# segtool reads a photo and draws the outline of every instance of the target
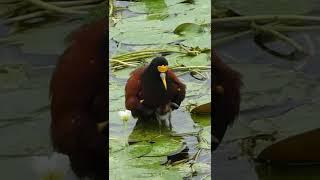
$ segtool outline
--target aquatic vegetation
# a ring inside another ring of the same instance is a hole
[[[281,55],[290,59],[292,55],[299,53],[305,54],[307,52],[299,42],[287,34],[289,32],[312,30],[319,30],[320,17],[309,14],[317,9],[317,2],[313,0],[306,0],[308,1],[298,0],[291,1],[285,0],[280,2],[275,0],[267,1],[260,0],[256,1],[249,0],[244,2],[240,1],[220,0],[215,0],[213,4],[212,12],[214,17],[212,21],[215,26],[215,32],[217,32],[212,45],[215,47],[224,43],[235,40],[248,35],[253,35],[256,43],[262,48],[271,51],[276,55],[277,51],[269,48],[264,44],[271,41],[280,41],[294,48],[294,51],[287,55]],[[227,26],[229,28],[222,28],[224,32],[220,33],[220,28]]]
[[[115,47],[111,52],[109,59],[111,74],[109,84],[109,106],[110,135],[109,158],[109,171],[111,179],[125,178],[129,177],[151,179],[179,179],[196,176],[210,178],[210,143],[204,136],[210,135],[210,114],[201,120],[205,124],[203,128],[195,123],[191,117],[190,113],[193,108],[211,101],[210,78],[211,63],[210,56],[210,2],[198,0],[191,2],[175,0],[171,1],[158,0],[152,1],[129,2],[127,11],[135,15],[126,17],[125,13],[115,22],[110,25],[109,42],[115,43]],[[150,62],[155,57],[165,53],[169,64],[169,68],[173,69],[181,78],[187,86],[186,98],[178,110],[172,113],[173,131],[164,124],[160,125],[150,118],[150,122],[128,121],[128,129],[130,133],[128,139],[129,147],[123,148],[122,135],[119,131],[123,126],[116,120],[116,112],[122,110],[124,106],[124,84],[131,71]],[[199,156],[207,157],[207,161],[200,161]],[[197,115],[191,116],[196,119]]]

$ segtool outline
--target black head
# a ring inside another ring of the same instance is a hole
[[[168,61],[163,57],[157,57],[153,59],[149,65],[148,69],[151,71],[155,71],[153,72],[158,74],[161,73],[158,68],[159,67],[167,67],[168,65]]]
[[[145,72],[145,82],[155,82],[161,80],[162,84],[166,91],[167,89],[167,79],[166,75],[168,70],[168,61],[163,57],[157,57],[153,59],[147,68]],[[150,80],[147,80],[148,79]]]

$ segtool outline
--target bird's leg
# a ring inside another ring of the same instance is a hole
[[[172,127],[171,118],[172,109],[170,103],[165,105],[164,105],[156,109],[155,114],[155,116],[159,124],[160,132],[161,135],[162,126],[164,125],[166,129],[170,129],[168,130],[172,131]]]
[[[160,134],[161,135],[162,121],[160,117],[159,116],[161,115],[157,114],[156,113],[156,118],[158,122]]]
[[[147,106],[143,104],[139,104],[138,108],[137,109],[145,116],[150,116],[156,111],[154,109]]]
[[[170,131],[172,131],[172,127],[171,118],[171,112],[168,119],[169,119],[169,127]]]

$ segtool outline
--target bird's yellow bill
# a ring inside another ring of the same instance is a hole
[[[164,75],[165,76],[161,76],[161,79],[166,90],[167,90],[166,76]]]

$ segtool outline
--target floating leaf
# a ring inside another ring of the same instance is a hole
[[[118,70],[112,73],[118,78],[129,78],[130,74],[134,69],[135,71],[135,68],[127,68],[119,70]]]
[[[138,16],[121,19],[116,25],[115,27],[120,33],[113,32],[113,34],[117,34],[112,38],[116,41],[127,44],[135,44],[139,45],[148,44],[164,44],[173,42],[184,39],[172,33],[176,27],[181,24],[188,23],[203,24],[210,23],[210,9],[207,8],[211,5],[206,6],[202,4],[196,4],[182,7],[180,8],[185,8],[185,11],[182,11],[176,14],[170,14],[163,19],[152,19],[147,15],[138,15]]]
[[[209,32],[205,32],[207,33],[202,33],[201,35],[188,37],[186,40],[181,43],[183,45],[189,47],[199,47],[201,49],[211,49],[211,33]]]
[[[114,36],[113,39],[116,41],[126,44],[133,44],[137,45],[150,44],[165,44],[177,41],[182,39],[180,37],[171,33],[166,33],[158,31],[159,32],[153,31],[142,30],[140,31],[132,31],[124,33],[119,34]]]
[[[208,50],[206,55],[202,50],[206,48],[210,49],[210,37],[207,29],[204,25],[211,22],[210,11],[210,1],[195,0],[194,4],[180,3],[185,0],[157,0],[156,3],[146,2],[130,2],[129,9],[132,11],[148,14],[137,14],[133,17],[125,18],[121,19],[112,29],[111,36],[113,41],[117,41],[121,45],[116,51],[120,52],[121,50],[138,51],[142,49],[168,49],[174,51],[183,51],[179,45],[172,45],[176,42],[181,43],[191,49],[196,49],[195,53],[191,56],[179,57],[185,53],[174,53],[166,56],[172,69],[178,65],[182,65],[205,66],[210,64],[210,56]],[[189,133],[195,131],[194,122],[192,121],[189,113],[181,111],[190,99],[201,100],[203,94],[210,94],[210,86],[203,88],[202,84],[198,83],[193,83],[194,87],[188,85],[186,99],[178,110],[172,112],[172,119],[173,130],[171,130],[165,122],[159,124],[158,121],[141,119],[129,122],[129,132],[131,132],[128,138],[130,145],[125,153],[124,149],[119,152],[110,154],[112,164],[109,178],[114,179],[182,179],[187,176],[173,167],[161,165],[177,153],[187,146],[182,137],[171,136],[173,132],[178,133]],[[121,124],[116,116],[116,110],[122,110],[124,106],[124,97],[122,96],[124,85],[117,82],[110,95],[113,99],[110,101],[109,118],[112,125],[109,132],[114,136],[121,136],[122,129]],[[127,78],[133,68],[129,67],[111,73],[118,78]],[[185,23],[195,24],[202,28],[200,32],[195,29],[190,31],[185,27]],[[174,34],[176,27],[179,32],[180,35]],[[145,60],[150,63],[151,58]],[[160,6],[157,7],[158,2]],[[122,90],[122,92],[115,92]]]
[[[152,144],[145,142],[140,142],[136,143],[132,145],[130,145],[128,149],[129,155],[131,158],[135,158],[144,156],[150,153],[151,152],[153,148]]]
[[[148,123],[141,120],[138,120],[138,121],[132,132],[129,137],[129,141],[144,141],[152,143],[152,150],[145,156],[165,156],[173,153],[178,151],[183,146],[183,142],[181,138],[179,137],[171,137],[169,127],[163,126],[159,129],[160,128],[156,120],[152,119],[148,119]]]
[[[123,110],[125,106],[124,94],[125,86],[123,85],[118,84],[114,83],[109,83],[109,111],[116,111]]]
[[[182,163],[184,164],[180,164],[173,167],[174,169],[178,169],[176,170],[185,177],[189,177],[192,176],[192,172],[193,173],[189,163]]]
[[[181,142],[180,138],[172,138],[164,136],[161,136],[152,140],[155,142],[152,145],[152,151],[146,156],[163,156],[171,154],[178,151],[183,145],[182,140]]]
[[[211,173],[211,166],[205,163],[199,163],[201,162],[193,164],[193,167],[196,172],[200,174],[206,174]]]
[[[192,114],[191,116],[195,123],[199,124],[199,125],[204,127],[206,126],[210,126],[211,124],[212,118],[211,120],[211,115],[207,115],[209,114],[205,115],[201,114],[201,115],[196,114]]]
[[[133,12],[144,13],[152,14],[153,13],[162,13],[166,11],[167,9],[167,5],[165,1],[163,0],[155,0],[151,1],[145,0],[141,0],[143,1],[132,3],[130,4],[129,9],[129,10]]]
[[[197,24],[193,23],[182,23],[184,24],[180,24],[179,26],[175,28],[174,33],[178,35],[183,36],[188,34],[191,35],[198,34],[204,32],[204,31],[203,27]],[[208,40],[210,41],[209,38]]]
[[[174,54],[169,56],[167,56],[167,58],[174,62],[175,62],[180,65],[187,66],[206,66],[210,64],[210,60],[208,55],[206,53],[202,53],[195,56],[190,56],[178,54]]]
[[[154,8],[150,8],[147,3],[150,2],[154,3],[153,2],[154,1],[150,1],[147,0],[140,2],[131,2],[128,8],[130,11],[138,13],[158,13],[165,12],[160,7],[158,11],[158,7],[156,5],[162,1],[164,2],[166,6],[165,10],[168,12],[173,13],[178,13],[182,10],[183,11],[185,11],[185,8],[182,7],[195,7],[193,6],[188,5],[190,4],[180,3],[186,1],[184,0],[164,0],[166,1],[161,0],[157,3],[155,3],[153,4]]]
[[[124,149],[124,142],[117,138],[115,139],[109,139],[109,152],[111,153],[119,151]]]

